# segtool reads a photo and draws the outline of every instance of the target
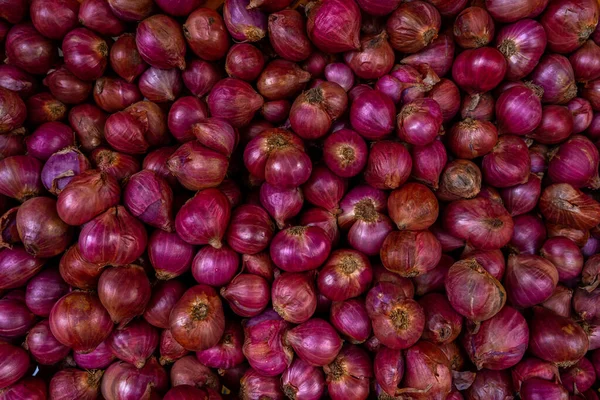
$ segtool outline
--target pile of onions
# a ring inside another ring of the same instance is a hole
[[[473,400],[598,400],[600,369],[600,4],[594,0],[0,0],[0,211],[0,399],[186,400],[190,399]]]

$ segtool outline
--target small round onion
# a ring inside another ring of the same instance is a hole
[[[136,32],[136,44],[140,55],[145,62],[154,67],[164,69],[178,68],[183,71],[186,66],[185,59],[186,47],[184,38],[179,24],[172,18],[165,15],[158,14],[143,20],[138,26]]]

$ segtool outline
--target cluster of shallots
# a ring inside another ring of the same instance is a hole
[[[461,400],[598,400],[600,383],[600,142],[600,4],[595,0],[185,0],[0,0],[0,111],[0,400],[208,400],[230,399],[255,400]]]

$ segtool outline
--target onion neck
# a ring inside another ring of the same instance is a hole
[[[192,305],[191,314],[193,320],[196,321],[202,321],[206,319],[209,313],[209,309],[208,305],[202,302],[198,301],[199,302],[196,302]]]
[[[378,213],[371,199],[364,199],[357,202],[354,208],[354,212],[357,218],[358,219],[367,222],[376,222],[378,218]]]

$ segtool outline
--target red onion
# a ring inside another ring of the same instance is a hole
[[[169,232],[173,230],[174,219],[172,213],[173,192],[171,188],[165,180],[152,171],[144,170],[131,176],[124,190],[123,202],[130,213],[142,221],[149,225]]]
[[[260,201],[263,206],[275,220],[280,230],[286,226],[286,221],[295,216],[300,212],[303,204],[303,196],[300,188],[282,189],[272,186],[265,182],[261,187],[260,192]]]
[[[18,94],[22,98],[27,98],[37,92],[38,85],[36,79],[31,75],[19,68],[12,65],[4,64],[0,66],[0,72],[3,74],[0,78],[0,87],[2,87]]]
[[[298,94],[310,79],[310,74],[302,69],[295,63],[285,60],[275,60],[266,65],[258,79],[257,86],[259,93],[267,99],[272,100],[278,100],[291,97]]]
[[[175,222],[175,227],[177,232],[182,239],[191,244],[209,244],[217,249],[222,246],[222,240],[230,218],[231,212],[229,201],[223,193],[216,189],[206,189],[199,192],[183,206],[177,214]],[[204,216],[210,214],[215,218],[209,220],[205,219]]]
[[[345,250],[341,249],[333,252],[323,267],[320,273],[317,281],[319,292],[328,298],[333,301],[343,301],[359,295],[366,291],[372,280],[373,274],[370,263],[365,255],[353,250]]]
[[[574,242],[567,238],[561,237],[555,237],[547,240],[542,247],[539,254],[550,261],[555,265],[558,272],[559,280],[563,282],[567,282],[579,276],[583,268],[584,262],[583,257],[579,248]]]
[[[167,165],[172,174],[176,176],[180,183],[189,190],[200,190],[220,185],[223,180],[227,171],[228,159],[223,155],[204,146],[197,141],[192,141],[184,144],[177,149],[167,161]]]
[[[88,290],[95,289],[103,269],[103,266],[88,262],[81,256],[78,245],[77,243],[68,249],[61,258],[59,265],[59,269],[62,279],[73,287]]]
[[[112,69],[122,78],[129,83],[131,83],[148,68],[148,65],[142,60],[137,48],[135,41],[135,36],[131,34],[124,34],[115,42],[110,51],[110,61]]]
[[[505,75],[507,68],[507,63],[503,56],[498,50],[488,47],[481,47],[483,48],[465,50],[456,58],[452,68],[452,75],[454,80],[460,88],[471,94],[476,93],[482,93],[490,90],[494,88],[501,82]]]
[[[173,337],[169,329],[162,330],[160,341],[160,365],[167,365],[172,363],[182,358],[187,355],[189,351],[182,347]]]
[[[112,322],[108,313],[96,295],[82,292],[71,292],[60,299],[53,307],[49,317],[50,327],[52,333],[58,341],[78,352],[90,352],[93,350],[109,336],[112,330]]]
[[[245,339],[243,347],[243,352],[253,369],[262,375],[271,377],[276,376],[285,371],[290,365],[292,361],[293,353],[289,347],[284,346],[283,339],[284,334],[289,327],[289,323],[283,320],[277,313],[272,310],[267,310],[262,314],[253,318],[243,322]]]
[[[395,396],[396,391],[404,374],[404,359],[402,353],[398,350],[394,350],[383,347],[376,353],[373,366],[375,378],[377,383],[385,393],[391,396]]]
[[[593,109],[596,111],[600,109],[600,102],[598,96],[598,91],[599,87],[600,79],[596,79],[598,80],[590,81],[584,84],[581,90],[582,97],[590,102]],[[593,133],[596,131],[596,126],[594,123],[594,128],[589,130]]]
[[[148,153],[144,159],[142,166],[143,168],[154,172],[166,180],[172,188],[177,184],[177,180],[175,176],[171,175],[170,171],[168,170],[167,161],[176,150],[178,146],[170,146],[168,147],[163,147]]]
[[[173,19],[165,15],[155,15],[142,21],[138,26],[136,32],[136,44],[140,55],[144,61],[154,67],[164,69],[177,68],[184,70],[186,66],[185,59],[186,46],[179,24]]]
[[[397,121],[398,133],[400,139],[414,145],[423,146],[432,143],[439,133],[443,119],[441,109],[436,101],[432,99],[425,98],[416,100],[404,105],[398,115]]]
[[[381,343],[390,348],[395,349],[405,349],[417,342],[423,331],[425,320],[424,312],[421,306],[415,301],[409,298],[405,298],[399,287],[392,283],[388,282],[380,282],[371,289],[368,294],[366,300],[366,308],[372,323],[373,331],[375,335]]]
[[[0,345],[0,354],[2,354],[0,365],[0,387],[5,388],[20,380],[28,371],[30,361],[27,352],[19,347],[14,346],[3,341]]]
[[[568,183],[577,188],[585,186],[595,188],[600,185],[597,166],[599,159],[598,150],[589,139],[583,136],[577,135],[571,137],[568,141],[561,145],[551,159],[549,164],[548,173],[553,182],[560,183]]]
[[[551,398],[559,400],[567,400],[569,397],[567,390],[562,386],[560,384],[536,378],[524,381],[520,391],[522,399],[538,399]]]
[[[226,239],[228,243],[233,249],[239,253],[248,254],[255,254],[265,250],[271,240],[275,228],[267,213],[263,208],[252,205],[242,205],[233,211],[230,224],[226,234]]]
[[[436,267],[429,272],[413,278],[416,288],[416,293],[419,295],[423,295],[430,292],[438,290],[443,290],[445,278],[450,267],[455,261],[449,256],[443,254],[440,261]]]
[[[301,203],[303,194],[309,202],[316,206],[320,206],[335,214],[339,209],[339,204],[345,193],[347,186],[347,181],[334,174],[327,167],[320,166],[313,169],[311,176],[307,182],[302,187],[302,192],[298,191],[299,195],[294,195]],[[288,189],[281,193],[290,193]],[[268,184],[264,183],[263,187]],[[269,184],[269,188],[272,189]]]
[[[185,348],[192,351],[199,351],[207,349],[217,344],[223,334],[225,325],[222,304],[220,299],[214,289],[205,285],[197,285],[186,291],[174,307],[170,316],[170,329],[175,340]]]
[[[536,216],[528,214],[523,214],[513,218],[514,226],[514,231],[509,244],[509,249],[516,254],[525,254],[530,255],[537,254],[541,247],[546,237],[546,229],[541,219]]]
[[[25,301],[28,308],[35,314],[39,316],[45,317],[49,316],[52,307],[56,301],[69,291],[69,285],[63,281],[57,268],[49,268],[41,272],[32,278],[27,284]]]
[[[84,104],[73,107],[69,113],[69,123],[71,127],[75,132],[76,137],[79,144],[84,151],[89,151],[93,150],[102,144],[104,140],[104,127],[107,116],[101,109],[91,104]]]
[[[475,379],[470,388],[468,388],[465,394],[467,400],[482,400],[486,399],[495,400],[506,399],[512,397],[513,393],[513,389],[511,379],[508,371],[497,371],[486,369],[477,372]]]
[[[460,314],[474,321],[485,321],[497,314],[502,308],[506,301],[506,293],[502,284],[487,271],[483,267],[476,259],[467,259],[456,262],[448,271],[448,274],[445,280],[445,287],[448,298],[454,309]],[[466,286],[464,282],[470,282]]]
[[[73,233],[71,228],[60,219],[56,211],[56,201],[50,198],[44,197],[38,197],[25,201],[18,211],[16,218],[16,226],[20,237],[26,251],[37,257],[43,258],[47,258],[55,256],[63,252],[69,244],[72,238]]]
[[[30,378],[25,378],[6,388],[2,393],[3,399],[12,400],[30,399],[33,400],[43,400],[47,399],[47,392],[46,383],[42,378],[28,377]]]
[[[33,157],[29,156],[19,156],[10,157],[0,160],[0,194],[22,201],[38,195],[44,190],[42,185],[41,178],[42,163]]]
[[[370,380],[373,376],[372,364],[368,354],[361,348],[355,345],[350,345],[346,344],[332,363],[323,368],[326,375],[326,379],[328,392],[332,400],[353,399],[364,399],[368,398],[369,392],[369,384]]]
[[[112,12],[108,1],[100,0],[83,0],[80,5],[78,15],[78,20],[82,25],[103,35],[114,37],[120,35],[125,29],[124,23]]]
[[[371,140],[381,139],[389,135],[394,130],[395,110],[395,106],[392,100],[386,95],[376,90],[368,90],[363,93],[353,101],[350,110],[350,121],[354,130],[366,139]]]
[[[584,82],[600,78],[600,64],[597,59],[600,55],[600,48],[591,40],[588,41],[568,58],[573,68],[575,77],[577,81]]]
[[[479,328],[476,332],[468,331],[461,341],[471,360],[478,369],[485,368],[496,370],[500,370],[512,367],[521,360],[527,348],[527,344],[529,336],[529,330],[524,317],[517,311],[510,307],[506,306],[490,319],[482,322]]]
[[[249,368],[244,374],[239,381],[240,387],[240,397],[249,400],[258,400],[266,398],[274,400],[281,400],[285,399],[285,396],[281,389],[281,383],[278,377],[265,376],[252,368]]]
[[[83,226],[79,239],[79,243],[81,254],[87,261],[98,264],[125,265],[132,263],[141,255],[146,247],[147,234],[143,224],[133,217],[121,205],[109,209]]]
[[[461,118],[470,118],[480,120],[491,121],[495,115],[495,100],[489,92],[487,93],[470,95],[466,95],[463,99],[461,106]]]
[[[96,170],[88,170],[74,177],[60,193],[58,199],[56,206],[59,217],[69,225],[81,225],[88,222],[99,214],[105,211],[109,208],[117,205],[120,197],[120,188],[116,179],[112,176],[104,172],[99,172]]]
[[[474,250],[465,248],[461,257],[461,259],[474,259],[478,263],[491,275],[498,280],[502,280],[505,270],[505,257],[499,249],[493,250]]]
[[[468,160],[462,160],[458,159],[448,163],[442,172],[440,179],[439,187],[436,193],[437,198],[443,201],[451,201],[455,200],[475,197],[481,190],[481,172],[476,164]]]
[[[48,122],[38,127],[31,135],[26,137],[25,143],[27,147],[28,154],[37,158],[43,161],[47,160],[54,153],[66,147],[73,146],[75,138],[74,137],[73,130],[66,124],[59,122]]]
[[[569,110],[566,107],[554,105],[543,106],[541,123],[538,126],[528,137],[535,139],[537,142],[545,144],[555,144],[563,141],[570,136],[574,129],[574,121],[573,116]]]
[[[441,77],[447,74],[452,66],[455,48],[453,37],[451,32],[443,32],[426,47],[415,54],[409,55],[400,61],[404,64],[411,65],[417,67],[422,64],[428,64],[434,71],[437,75]]]
[[[126,21],[140,21],[150,15],[154,9],[153,2],[149,0],[107,0],[113,13],[120,19]]]
[[[460,93],[458,87],[450,80],[442,78],[438,83],[434,85],[427,95],[438,103],[441,109],[444,123],[450,122],[458,112],[460,108]]]
[[[242,328],[238,323],[227,322],[225,326],[225,330],[220,342],[215,346],[205,350],[196,353],[197,359],[203,364],[211,368],[228,369],[240,364],[246,359],[242,352],[242,347],[244,339]]]
[[[404,388],[396,390],[396,395],[418,398],[445,399],[451,390],[452,378],[450,370],[450,365],[447,358],[440,348],[429,342],[421,341],[406,351],[405,366],[405,371],[403,384]]]
[[[298,358],[290,366],[284,373],[281,378],[282,382],[282,388],[285,394],[290,398],[312,400],[320,399],[323,393],[325,385],[325,381],[323,373],[321,369],[313,366]]]
[[[411,3],[403,3],[393,12],[387,22],[387,29],[392,47],[396,50],[403,53],[415,53],[429,45],[437,36],[441,23],[440,15],[436,8],[430,4],[423,1],[419,1]]]
[[[334,361],[342,347],[342,342],[335,330],[331,325],[322,319],[314,318],[288,331],[285,336],[285,342],[291,346],[299,357],[311,365],[318,366],[324,366]]]
[[[393,191],[388,198],[388,212],[391,218],[400,230],[421,230],[429,228],[435,221],[438,217],[439,209],[437,200],[434,195],[426,186],[416,183],[408,183],[398,189]]]
[[[412,165],[412,160],[406,147],[400,143],[388,141],[381,141],[372,145],[364,174],[365,181],[373,187],[380,189],[395,189],[401,186],[409,177]]]
[[[292,104],[287,100],[275,100],[277,101],[266,102],[261,109],[261,113],[264,118],[268,121],[274,123],[280,123],[285,121],[288,117]]]
[[[95,85],[93,95],[95,103],[102,109],[107,112],[112,113],[123,110],[133,104],[142,100],[144,98],[135,84],[126,82],[125,80],[103,76],[95,82]]]
[[[20,22],[26,15],[29,7],[29,2],[22,0],[3,0],[2,4],[3,8],[0,14],[0,18],[5,19],[8,23],[12,24],[16,24]]]
[[[485,182],[496,187],[508,187],[527,182],[530,172],[530,161],[527,146],[523,140],[516,136],[508,135],[504,135],[499,137],[498,141],[491,152],[483,158],[482,167],[483,176]]]
[[[225,63],[225,70],[229,76],[249,82],[256,80],[264,68],[265,61],[263,53],[256,47],[247,43],[240,43],[232,46],[229,50]]]
[[[44,85],[48,86],[49,90],[56,99],[66,104],[79,104],[84,102],[89,96],[92,90],[92,84],[81,80],[64,67],[60,68],[50,72],[47,77],[43,80]]]
[[[137,265],[132,264],[125,267],[118,267],[106,269],[100,277],[98,284],[98,293],[100,300],[110,315],[112,320],[122,328],[134,317],[142,314],[150,299],[151,293],[150,283],[143,268]]]
[[[446,150],[441,141],[436,140],[428,145],[422,146],[413,146],[411,152],[413,167],[411,171],[412,176],[418,181],[423,183],[435,189],[438,189],[439,178],[442,171],[447,162],[447,157]]]
[[[75,398],[87,400],[98,398],[100,384],[104,371],[83,371],[72,368],[67,368],[56,373],[51,379],[49,387],[49,391],[51,398]]]
[[[520,255],[510,255],[508,261],[505,279],[505,284],[507,293],[510,300],[513,305],[521,307],[529,307],[546,301],[552,294],[558,282],[558,274],[556,268],[552,263],[539,256],[533,255],[522,254]]]
[[[238,315],[244,317],[253,317],[258,315],[265,309],[269,302],[269,284],[265,279],[257,275],[247,274],[239,274],[234,278],[225,286],[221,288],[220,293],[223,298],[228,302],[231,309]]]
[[[192,273],[197,282],[217,287],[225,285],[230,282],[238,270],[239,264],[239,255],[226,245],[216,250],[213,246],[205,246],[197,253],[193,260],[192,267]],[[177,265],[181,263],[174,263]]]
[[[208,117],[208,110],[207,105],[196,97],[192,96],[185,96],[176,100],[171,107],[168,114],[168,125],[170,133],[180,142],[187,142],[195,139],[195,136],[193,132],[193,125],[202,121]]]
[[[573,300],[573,309],[578,316],[584,321],[594,324],[598,324],[600,321],[600,310],[597,305],[598,297],[600,293],[600,290],[588,291],[590,290],[578,288],[575,292]]]
[[[227,122],[221,119],[215,118],[207,118],[192,124],[192,132],[201,144],[226,156],[230,156],[234,151],[239,139],[238,131]]]
[[[598,15],[600,11],[597,3],[586,0],[562,0],[564,1],[551,2],[542,16],[540,21],[548,36],[548,47],[551,51],[561,53],[569,53],[575,50],[581,46],[593,32],[598,22]]]
[[[422,338],[437,343],[449,343],[456,339],[462,329],[462,316],[457,313],[452,307],[444,295],[436,293],[430,293],[419,299],[419,304],[423,308],[425,315],[425,326]]]
[[[573,290],[561,285],[558,285],[550,297],[546,301],[541,304],[544,307],[553,311],[559,315],[567,317],[571,317],[571,305],[573,294]]]
[[[497,100],[495,107],[500,133],[504,133],[518,135],[523,135],[533,132],[542,120],[542,109],[540,99],[536,94],[534,90],[524,86],[515,86],[503,92]]]
[[[49,192],[53,194],[58,195],[75,176],[91,168],[89,160],[75,147],[67,147],[53,154],[46,162],[42,170],[41,178],[44,185]]]
[[[87,81],[95,80],[99,78],[104,74],[108,61],[108,46],[107,42],[88,29],[82,28],[78,28],[69,32],[65,37],[62,44],[62,49],[64,53],[64,59],[66,67],[78,78]]]
[[[48,122],[65,120],[66,116],[67,107],[48,92],[42,92],[34,95],[27,99],[28,120],[31,124],[38,125]]]
[[[339,242],[340,234],[336,216],[330,212],[320,208],[316,207],[307,210],[300,215],[300,219],[299,221],[301,225],[318,227],[324,230],[334,246]]]
[[[55,2],[51,2],[40,0],[35,0],[31,2],[30,10],[31,18],[36,30],[48,38],[58,40],[63,38],[67,33],[78,25],[78,17],[79,5],[76,0],[60,0]]]
[[[157,0],[155,3],[164,11],[169,14],[176,16],[185,16],[189,14],[194,10],[202,5],[202,1],[198,0],[177,0],[173,1],[169,0]]]
[[[138,86],[143,96],[147,99],[154,102],[171,102],[180,96],[183,86],[180,71],[174,68],[166,70],[153,67],[150,67],[143,72],[139,79]]]
[[[592,199],[576,188],[566,182],[561,184],[554,184],[545,188],[540,199],[539,206],[541,212],[548,222],[555,224],[560,224],[577,229],[589,229],[600,223],[600,204]]]
[[[365,342],[371,334],[371,323],[363,301],[356,299],[352,299],[341,302],[333,302],[330,309],[330,322],[344,337],[352,343],[357,344]]]
[[[267,16],[260,10],[249,6],[250,0],[226,0],[224,4],[223,13],[223,17],[226,26],[233,39],[242,42],[248,41],[253,42],[259,41],[266,35],[267,27]]]
[[[250,255],[245,253],[242,258],[242,268],[245,272],[263,277],[269,282],[272,282],[274,278],[274,267],[270,258],[267,252]]]
[[[122,362],[115,362],[106,370],[102,379],[101,388],[101,393],[104,398],[108,400],[125,399],[141,399],[145,397],[152,398],[153,394],[159,397],[168,390],[169,382],[167,373],[158,363],[155,358],[151,358],[142,369],[138,369],[130,364]]]
[[[593,111],[589,102],[589,101],[579,97],[574,98],[566,105],[572,115],[573,119],[573,128],[572,133],[580,133],[586,130],[592,124],[593,118]]]
[[[524,19],[501,28],[496,37],[497,47],[507,60],[507,66],[506,79],[514,81],[521,79],[533,71],[543,53],[546,46],[546,33],[541,25],[536,21],[529,19]]]
[[[232,78],[227,78],[220,81],[214,86],[207,99],[208,105],[212,116],[225,119],[233,126],[237,128],[247,125],[251,120],[255,113],[263,104],[262,96],[256,93],[252,87],[246,82]]]
[[[444,213],[443,218],[443,223],[449,234],[468,241],[476,248],[484,250],[492,250],[502,247],[508,243],[513,232],[513,222],[508,213],[501,205],[484,198],[477,198],[469,200],[459,200],[449,204]]]
[[[38,75],[45,74],[56,62],[58,58],[58,53],[56,44],[49,39],[41,35],[34,27],[31,23],[23,23],[12,26],[6,37],[5,49],[8,63],[20,68],[29,73]],[[12,8],[12,5],[7,5],[2,7]]]
[[[356,175],[361,172],[367,162],[368,149],[363,138],[355,132],[349,129],[343,129],[334,132],[326,138],[323,146],[325,163],[337,176],[344,177],[351,177]]]
[[[553,364],[534,357],[528,357],[530,358],[525,358],[516,365],[511,371],[514,388],[517,392],[520,392],[521,386],[524,381],[534,378],[551,381],[555,381],[559,379],[559,372],[557,367]]]
[[[297,10],[286,9],[270,14],[268,20],[268,30],[270,43],[277,54],[284,59],[296,62],[302,61],[309,57],[313,49],[312,44],[307,37],[304,18]]]
[[[485,155],[492,151],[498,140],[498,135],[496,127],[488,121],[468,118],[453,126],[448,135],[448,146],[453,153],[459,158],[472,159]]]
[[[541,59],[531,76],[532,82],[543,89],[543,93],[542,100],[544,103],[565,104],[575,97],[577,92],[573,70],[567,58],[557,54],[546,54]]]
[[[8,295],[0,300],[0,309],[2,317],[0,320],[0,335],[5,338],[10,339],[17,338],[24,335],[35,325],[36,317],[27,307],[22,298],[10,298]],[[15,294],[22,297],[22,292],[19,292]]]
[[[153,289],[150,299],[146,305],[143,315],[144,319],[157,328],[167,329],[169,326],[169,316],[173,307],[181,297],[185,291],[185,286],[178,281],[174,280],[163,282],[159,282]]]
[[[482,47],[490,43],[494,36],[494,21],[484,8],[476,7],[470,7],[463,10],[455,19],[453,29],[454,37],[458,45],[466,49]]]
[[[326,0],[321,2],[314,4],[307,8],[308,13],[307,30],[308,36],[313,44],[325,53],[337,53],[360,49],[359,33],[361,22],[360,10],[354,1],[345,2],[340,0]]]
[[[229,34],[226,29],[223,19],[220,14],[213,10],[208,8],[201,8],[193,7],[197,10],[191,12],[193,9],[181,15],[188,16],[183,28],[183,33],[189,46],[194,53],[201,58],[208,61],[215,61],[224,57],[229,48]],[[167,5],[173,2],[162,1]]]
[[[386,32],[382,31],[381,33],[370,35],[366,35],[361,38],[361,50],[348,52],[344,54],[344,60],[350,67],[356,76],[363,79],[377,79],[388,73],[392,68],[394,64],[394,52],[388,41],[388,36]]]
[[[273,309],[285,320],[289,322],[298,324],[307,321],[315,312],[317,305],[317,299],[312,274],[296,273],[283,273],[275,278],[271,291]],[[263,308],[269,302],[265,299]]]
[[[18,207],[13,207],[7,211],[4,215],[0,216],[0,247],[12,248],[13,245],[21,242],[18,231],[16,223],[16,216],[18,211]]]
[[[159,337],[156,329],[143,320],[133,321],[123,328],[119,330],[114,330],[107,340],[107,344],[115,356],[121,360],[132,364],[139,368],[143,367],[158,345]]]
[[[316,139],[325,135],[330,129],[333,121],[340,117],[347,109],[348,96],[343,88],[335,82],[321,82],[317,81],[318,85],[312,88],[298,96],[292,105],[290,112],[290,126],[299,136],[305,139]]]
[[[19,134],[15,133],[0,135],[0,160],[12,156],[26,154],[27,150],[23,140],[23,136]]]
[[[593,364],[586,358],[582,358],[578,363],[564,370],[562,370],[560,375],[563,386],[572,393],[577,391],[580,392],[584,392],[591,388],[596,379],[596,375]]]
[[[502,189],[500,192],[503,202],[507,210],[513,217],[519,215],[526,213],[534,209],[537,204],[541,194],[541,177],[536,174],[530,174],[527,182],[525,183],[508,188]]]
[[[401,231],[390,233],[386,238],[381,248],[381,259],[384,266],[389,270],[399,274],[404,277],[414,277],[428,272],[434,268],[439,262],[441,255],[441,246],[433,234],[428,231]]]
[[[585,263],[582,272],[581,279],[583,286],[586,290],[591,291],[595,290],[600,282],[600,256],[592,255]]]
[[[588,339],[583,329],[569,318],[560,316],[551,311],[541,307],[533,307],[533,317],[530,321],[531,336],[529,342],[529,351],[534,355],[542,359],[553,363],[560,367],[568,367],[577,363],[585,354],[588,348]]]

